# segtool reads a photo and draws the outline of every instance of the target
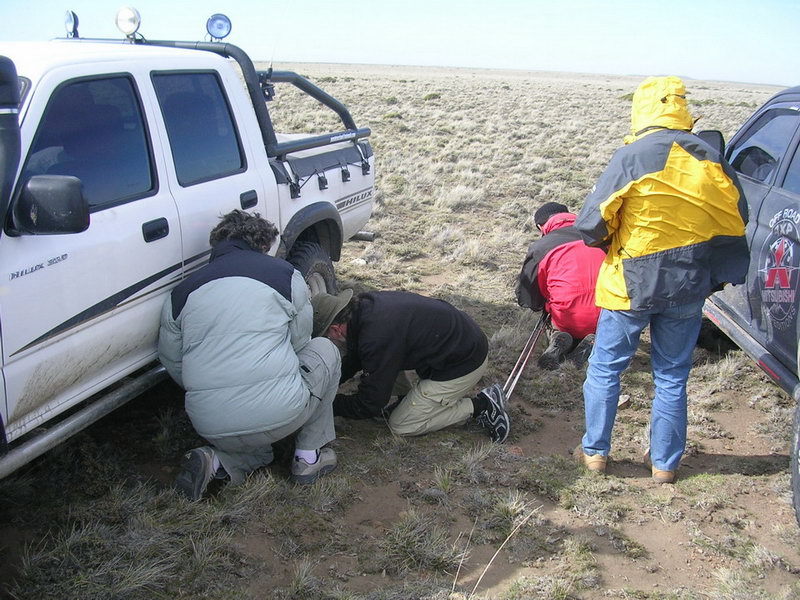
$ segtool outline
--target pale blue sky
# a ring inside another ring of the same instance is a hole
[[[234,23],[231,35],[226,41],[241,47],[255,60],[478,67],[638,75],[673,74],[689,78],[789,85],[800,85],[800,0],[551,0],[357,0],[215,0],[139,0],[132,3],[142,14],[141,34],[150,39],[204,40],[206,18],[216,11],[226,13]],[[63,16],[68,8],[79,14],[81,37],[119,37],[113,18],[124,0],[0,0],[0,20],[3,24],[2,40],[43,39],[63,36]]]

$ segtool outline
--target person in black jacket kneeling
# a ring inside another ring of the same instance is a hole
[[[475,418],[495,442],[503,442],[508,436],[510,425],[503,398],[483,391],[473,398],[467,397],[487,368],[488,341],[485,335],[471,317],[444,301],[402,291],[374,291],[353,296],[352,290],[345,290],[336,296],[321,294],[311,298],[314,309],[314,336],[326,336],[338,346],[343,356],[341,383],[362,372],[357,392],[349,395],[337,394],[333,407],[334,415],[356,419],[376,417],[389,413],[388,424],[393,433],[403,436],[421,435]],[[405,371],[416,371],[420,381],[412,383],[405,377]],[[400,399],[392,405],[391,396],[396,396]]]

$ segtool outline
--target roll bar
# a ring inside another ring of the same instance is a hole
[[[137,39],[135,43],[149,45],[208,51],[236,61],[240,66],[251,101],[261,130],[263,142],[269,157],[283,157],[289,153],[311,148],[319,147],[346,140],[354,140],[367,137],[371,134],[370,128],[357,128],[350,114],[343,104],[298,74],[287,71],[263,71],[257,72],[249,55],[240,48],[232,44],[213,42],[188,42],[164,40],[149,40]],[[278,142],[266,104],[266,100],[271,89],[271,82],[284,82],[291,83],[338,114],[347,130],[341,132],[320,135],[298,140]]]

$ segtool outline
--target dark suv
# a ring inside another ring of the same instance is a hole
[[[738,345],[782,388],[798,402],[800,397],[798,341],[800,326],[798,315],[800,303],[800,85],[778,93],[757,110],[729,142],[725,155],[737,172],[749,206],[749,220],[747,235],[751,256],[746,284],[730,287],[711,296],[705,303],[705,314]],[[795,512],[800,523],[800,402],[794,418],[791,470]]]

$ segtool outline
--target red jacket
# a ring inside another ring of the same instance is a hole
[[[606,255],[602,249],[586,246],[579,233],[573,226],[576,216],[571,213],[559,213],[549,218],[542,228],[543,237],[531,243],[520,274],[516,292],[518,304],[536,311],[544,309],[550,316],[552,324],[556,329],[567,332],[578,340],[595,332],[600,309],[595,303],[595,289],[600,266]]]

